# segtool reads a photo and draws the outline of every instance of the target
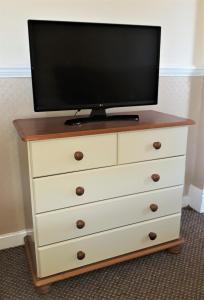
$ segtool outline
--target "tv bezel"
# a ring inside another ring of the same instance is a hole
[[[161,42],[161,26],[145,25],[126,24],[116,23],[110,23],[90,22],[68,21],[44,20],[28,19],[28,29],[30,57],[32,86],[34,110],[35,112],[58,111],[74,110],[91,109],[102,109],[122,107],[147,106],[145,105],[158,105],[159,77],[160,62]],[[84,25],[89,24],[87,25],[101,26],[99,25],[108,26],[130,27],[143,28],[153,28],[158,30],[159,37],[158,38],[158,46],[157,69],[156,78],[158,82],[155,95],[155,99],[140,103],[137,99],[137,102],[127,101],[121,102],[89,104],[82,105],[80,104],[71,105],[67,104],[67,105],[60,108],[55,108],[55,109],[47,107],[41,106],[38,103],[36,95],[35,86],[35,68],[33,64],[34,57],[32,49],[33,42],[32,35],[32,23],[68,23]]]

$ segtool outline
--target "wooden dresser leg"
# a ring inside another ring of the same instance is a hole
[[[39,294],[47,294],[50,290],[51,285],[50,287],[50,285],[46,285],[44,286],[36,287]]]
[[[183,246],[183,244],[181,244],[176,246],[175,246],[167,249],[168,252],[172,254],[180,254],[182,250]]]

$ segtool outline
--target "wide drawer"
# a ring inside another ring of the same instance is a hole
[[[38,276],[43,277],[93,263],[99,261],[131,252],[165,242],[179,238],[180,218],[180,214],[169,216],[162,218],[119,228],[100,233],[95,234],[72,240],[38,248],[39,272]],[[78,259],[79,251],[83,252],[85,254],[85,258],[81,260]],[[151,240],[149,236],[149,232],[156,233],[156,239]]]
[[[187,135],[188,127],[170,127],[168,128],[164,128],[152,129],[118,133],[118,163],[121,164],[155,159],[162,158],[184,155],[186,152]]]
[[[73,207],[66,209],[36,215],[36,225],[38,246],[41,246],[66,240],[98,232],[123,226],[155,218],[180,212],[181,208],[181,203],[183,190],[183,186],[176,187],[159,190],[123,197],[116,198],[104,201],[95,202],[90,204]]]
[[[30,143],[30,155],[32,175],[33,177],[37,177],[56,174],[88,169],[107,166],[114,165],[117,163],[117,134],[108,134],[102,135],[96,135],[68,138],[62,138],[51,140],[34,141]]]
[[[37,213],[73,206],[106,199],[159,189],[183,184],[184,178],[185,160],[185,156],[170,158],[139,163],[123,165],[113,167],[96,169],[87,171],[76,172],[71,174],[66,174],[34,179],[33,184],[35,211]],[[156,182],[151,178],[154,173],[160,176],[160,180]],[[83,195],[77,195],[78,192]]]

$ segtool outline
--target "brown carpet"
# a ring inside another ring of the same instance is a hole
[[[182,235],[186,240],[182,253],[178,255],[173,255],[166,252],[157,253],[146,257],[134,260],[82,275],[53,285],[49,294],[45,295],[38,295],[32,285],[31,278],[28,270],[23,247],[19,247],[11,249],[0,251],[0,300],[7,300],[13,299],[18,300],[42,299],[49,300],[57,299],[82,300],[106,300],[110,299],[119,300],[172,300],[178,300],[182,299],[189,300],[200,300],[204,299],[204,215],[199,214],[189,208],[183,209],[182,222]]]

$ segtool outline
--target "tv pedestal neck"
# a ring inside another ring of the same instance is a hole
[[[107,111],[103,108],[98,108],[96,109],[92,109],[91,113],[90,115],[86,117],[82,117],[74,118],[66,120],[64,124],[67,125],[71,126],[74,125],[80,125],[84,123],[96,122],[105,121],[119,121],[126,120],[139,121],[139,115],[137,114],[130,114],[132,115],[124,114],[119,114],[115,115],[111,114],[107,115],[106,112]]]

